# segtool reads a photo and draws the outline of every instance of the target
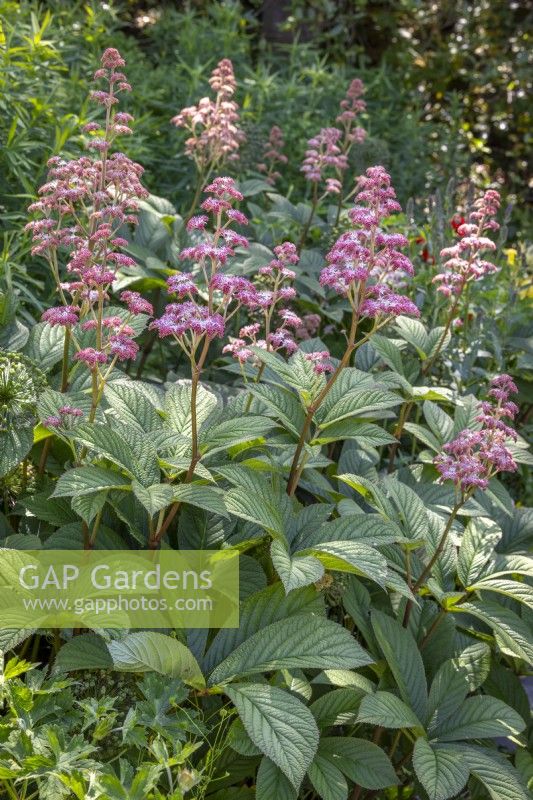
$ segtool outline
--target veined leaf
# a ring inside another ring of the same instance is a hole
[[[372,663],[372,659],[347,630],[338,624],[316,615],[301,615],[275,622],[259,631],[244,642],[213,671],[210,677],[210,685],[226,682],[234,678],[277,669],[305,668],[310,669],[348,669]]]
[[[283,536],[284,532],[283,518],[273,496],[269,500],[267,488],[259,493],[249,489],[245,486],[232,488],[224,493],[224,500],[227,511],[236,516],[255,523],[273,533]]]
[[[489,626],[498,636],[509,650],[529,663],[533,663],[533,645],[531,637],[531,630],[524,620],[512,611],[496,602],[485,599],[482,604],[467,602],[454,606],[450,610],[454,613],[467,613],[479,619]]]
[[[375,744],[364,739],[352,737],[323,737],[320,741],[318,753],[322,758],[326,758],[353,782],[367,789],[376,790],[387,788],[398,784],[397,776],[390,760],[383,750]]]
[[[427,400],[423,404],[424,415],[429,426],[432,432],[442,444],[450,440],[453,434],[453,419],[435,403]]]
[[[291,694],[281,689],[263,684],[241,684],[226,687],[225,692],[236,707],[244,726],[255,745],[279,767],[297,790],[300,786],[305,774],[315,755],[318,746],[319,732],[315,721],[309,709]]]
[[[439,725],[435,727],[434,735],[439,741],[450,742],[465,739],[479,739],[510,735],[520,733],[525,727],[524,720],[510,707],[496,698],[482,695],[476,695],[465,700],[461,707]]]
[[[165,397],[164,408],[168,425],[175,431],[190,439],[192,435],[191,406],[191,384],[176,384],[167,391]],[[216,396],[210,391],[200,384],[197,388],[196,410],[197,414],[198,429],[216,407],[218,402]]]
[[[428,711],[429,730],[432,731],[458,710],[472,689],[472,685],[479,682],[472,677],[474,673],[482,670],[481,677],[486,676],[490,668],[490,649],[485,645],[481,643],[466,649],[459,658],[446,660],[438,670],[433,680],[429,694]],[[479,662],[485,662],[482,667]]]
[[[308,770],[308,777],[314,789],[322,800],[347,800],[348,796],[348,784],[341,771],[329,759],[323,757],[318,752]]]
[[[297,792],[292,784],[281,769],[272,761],[266,756],[264,756],[259,766],[256,779],[256,789],[255,796],[256,800],[284,800],[297,800]]]
[[[347,686],[335,689],[324,694],[311,704],[310,709],[320,728],[327,728],[336,725],[351,725],[355,724],[360,703],[362,698],[369,692],[354,686]]]
[[[59,651],[56,657],[53,670],[54,674],[79,670],[108,669],[112,667],[113,662],[105,641],[99,636],[93,633],[87,633],[75,637],[65,643]]]
[[[292,392],[279,386],[259,383],[257,384],[249,384],[247,388],[250,393],[268,406],[271,411],[291,433],[298,437],[300,434],[304,421],[304,413],[301,404]]]
[[[105,489],[130,489],[132,481],[115,470],[89,465],[85,466],[72,468],[61,475],[56,484],[52,497],[64,497],[90,494]]]
[[[357,721],[387,728],[415,728],[423,730],[423,725],[409,706],[393,694],[383,691],[379,691],[372,695],[368,695],[362,700]]]
[[[464,760],[459,754],[453,751],[449,751],[442,747],[429,744],[425,738],[420,738],[416,741],[413,753],[413,765],[418,778],[426,791],[430,800],[447,800],[458,794],[465,786],[469,776],[469,769]]]
[[[114,668],[121,671],[134,672],[152,671],[170,677],[179,678],[189,685],[200,687],[205,686],[205,681],[199,666],[191,651],[184,645],[172,637],[152,631],[142,631],[128,634],[122,639],[113,641],[108,644],[108,648],[113,661]]]
[[[428,694],[423,661],[415,641],[409,630],[401,626],[398,621],[379,611],[373,611],[371,615],[372,624],[376,638],[383,653],[404,701],[411,707],[420,721],[425,721],[427,713],[427,704]]]
[[[495,547],[501,538],[501,529],[492,521],[483,517],[477,518],[475,517],[469,521],[462,538],[459,552],[457,570],[458,576],[463,586],[467,586],[476,581],[482,573],[483,569],[493,554]]]
[[[273,565],[281,579],[287,593],[297,588],[312,584],[319,580],[324,574],[324,568],[320,560],[312,556],[300,555],[290,555],[284,542],[280,540],[274,540],[271,545],[271,556]]]
[[[324,414],[322,408],[317,411],[316,417],[321,430],[327,429],[331,425],[349,417],[360,417],[392,408],[401,403],[401,397],[393,393],[377,389],[361,390],[353,390],[342,397]]]
[[[432,432],[422,425],[410,422],[406,422],[404,425],[404,429],[415,436],[418,439],[435,452],[439,452],[441,448],[441,444],[438,438]]]
[[[148,487],[144,487],[136,481],[132,481],[132,487],[134,494],[147,511],[150,516],[152,516],[162,509],[167,507],[172,502],[175,488],[168,484],[154,484]]]
[[[141,431],[151,433],[161,430],[163,426],[162,420],[157,411],[144,392],[140,390],[137,381],[120,383],[117,382],[105,385],[104,396],[111,410],[111,415],[123,424],[132,425]]]
[[[255,415],[247,415],[236,418],[224,419],[213,425],[204,426],[200,432],[200,449],[202,453],[209,456],[239,444],[262,438],[274,427],[274,422],[267,417]]]
[[[527,584],[503,578],[497,578],[487,577],[472,584],[468,589],[469,591],[473,590],[478,591],[488,591],[497,593],[515,600],[527,606],[528,608],[533,609],[533,588]]]
[[[423,324],[418,320],[411,317],[401,316],[396,318],[395,322],[395,326],[403,339],[415,347],[419,356],[423,359],[427,358],[428,351],[430,344],[427,332]]]
[[[359,542],[341,541],[331,541],[317,544],[294,555],[293,560],[298,556],[312,556],[320,561],[327,569],[339,571],[349,572],[367,577],[383,586],[388,575],[388,571],[386,558],[377,550]]]
[[[393,371],[397,372],[401,376],[406,377],[402,353],[403,343],[398,343],[378,334],[373,334],[370,344],[373,349]]]
[[[174,500],[192,505],[225,517],[229,516],[225,505],[223,492],[219,489],[210,485],[186,484],[181,484],[172,486]]]
[[[311,445],[318,444],[324,444],[340,440],[354,439],[365,445],[369,445],[377,447],[393,443],[397,440],[394,437],[378,425],[351,419],[343,419],[330,425],[321,432],[311,441]]]
[[[455,752],[459,752],[468,766],[472,775],[476,777],[486,788],[492,800],[529,800],[530,795],[519,774],[509,763],[507,759],[496,751],[467,745],[454,746]]]

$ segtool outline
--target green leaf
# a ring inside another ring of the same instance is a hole
[[[192,438],[191,403],[191,384],[174,384],[165,395],[164,408],[168,425],[175,431],[190,439]],[[216,407],[218,402],[215,394],[214,394],[199,383],[197,389],[196,408],[198,429],[202,425],[210,414]]]
[[[90,465],[88,466],[76,467],[66,471],[57,481],[52,498],[85,495],[107,489],[130,489],[130,480],[114,470],[96,466]]]
[[[214,685],[239,677],[272,670],[297,668],[314,669],[349,669],[373,663],[371,657],[353,637],[349,631],[336,623],[314,614],[306,614],[275,622],[263,628],[249,638],[215,668],[210,677],[210,684]]]
[[[392,341],[386,337],[375,333],[372,337],[370,344],[373,349],[393,371],[406,378],[404,366],[404,358],[402,354],[402,350],[397,343]]]
[[[435,727],[434,735],[441,741],[451,742],[463,739],[486,738],[514,735],[521,732],[525,726],[524,720],[511,708],[496,698],[479,695],[466,699],[460,708],[452,715]]]
[[[172,637],[163,634],[150,631],[129,633],[122,639],[113,641],[108,644],[108,648],[113,661],[114,668],[120,671],[133,672],[148,672],[152,671],[169,677],[178,678],[193,686],[204,687],[205,681],[199,666],[191,651],[184,645]]]
[[[294,393],[277,385],[259,384],[249,384],[247,390],[255,397],[265,404],[277,419],[279,419],[286,429],[298,437],[304,424],[304,413],[302,407]]]
[[[410,631],[400,625],[398,621],[379,611],[372,611],[371,618],[374,633],[398,687],[402,698],[413,710],[418,718],[423,721],[426,719],[428,694],[423,661],[415,641]]]
[[[64,329],[60,326],[51,327],[48,323],[41,322],[32,326],[28,340],[24,348],[24,353],[39,365],[40,369],[46,372],[62,359],[65,333]]]
[[[351,725],[355,724],[360,703],[362,699],[369,690],[353,686],[347,686],[328,691],[311,704],[310,709],[320,728],[325,728],[337,725]]]
[[[96,493],[77,496],[72,498],[72,509],[89,525],[95,517],[102,509],[105,504],[108,494],[107,489]]]
[[[423,360],[427,357],[429,346],[429,337],[423,324],[419,320],[409,317],[401,316],[396,318],[395,325],[401,337],[407,342],[413,345],[416,349],[419,355]]]
[[[496,602],[484,599],[482,604],[466,602],[460,605],[454,606],[450,609],[453,613],[467,613],[479,619],[488,625],[510,651],[529,663],[533,663],[533,646],[530,628],[525,621],[512,611]]]
[[[486,788],[492,800],[530,800],[530,795],[519,774],[509,763],[507,759],[495,751],[477,747],[463,745],[454,749],[462,755],[470,770],[471,774],[477,778]]]
[[[398,405],[402,402],[400,396],[392,393],[377,389],[358,389],[348,392],[326,411],[322,405],[317,412],[316,418],[322,431],[332,424],[349,417],[371,416],[375,412],[383,411]]]
[[[312,584],[319,580],[324,574],[324,568],[320,561],[312,556],[292,556],[290,555],[284,542],[280,540],[274,540],[271,545],[271,556],[273,565],[282,581],[287,594],[296,588]]]
[[[455,752],[449,751],[442,747],[431,745],[424,738],[420,738],[416,741],[413,753],[413,765],[418,778],[426,791],[430,800],[448,800],[458,794],[465,786],[469,776],[469,770],[462,757]]]
[[[104,640],[99,636],[93,633],[87,633],[72,638],[63,645],[56,656],[53,669],[54,673],[58,673],[82,670],[91,670],[110,669],[113,665],[112,658]]]
[[[479,643],[464,651],[459,658],[446,660],[440,667],[433,680],[429,694],[428,711],[427,717],[430,723],[428,730],[432,731],[445,721],[449,717],[461,706],[470,691],[478,687],[471,685],[477,682],[472,680],[473,674],[481,668],[485,677],[490,667],[490,650],[487,645]],[[485,662],[485,669],[479,665],[479,661]]]
[[[436,453],[441,450],[441,443],[437,437],[429,430],[423,426],[412,422],[406,422],[404,425],[404,429],[410,433]]]
[[[150,445],[143,435],[136,434],[134,430],[128,431],[128,439],[131,437],[135,443],[135,447],[110,424],[82,424],[77,426],[71,435],[76,441],[93,450],[123,469],[132,477],[136,478],[145,487],[157,482],[159,478],[159,470],[157,466],[155,450],[150,449]]]
[[[111,415],[124,425],[134,426],[141,431],[150,433],[160,430],[162,426],[162,421],[156,409],[136,381],[121,383],[117,382],[105,385],[104,397],[111,410]]]
[[[435,403],[430,401],[424,401],[423,406],[424,415],[431,430],[441,444],[450,440],[453,435],[453,419]]]
[[[224,500],[227,511],[238,517],[252,522],[275,534],[284,536],[284,526],[282,516],[273,496],[269,497],[268,489],[263,490],[259,493],[244,487],[234,487],[224,493]]]
[[[308,777],[314,789],[322,800],[347,800],[348,796],[348,784],[342,773],[329,759],[323,757],[318,752],[308,770]]]
[[[0,478],[15,468],[21,463],[31,450],[33,443],[33,427],[19,428],[0,432]]]
[[[255,800],[283,800],[297,800],[297,792],[289,780],[278,766],[266,756],[264,756],[259,766],[256,779],[256,783]]]
[[[494,552],[495,547],[501,538],[501,529],[492,521],[486,518],[480,517],[469,520],[462,537],[457,566],[458,577],[465,588],[477,580]]]
[[[211,426],[203,427],[200,432],[200,452],[209,456],[239,444],[263,438],[274,425],[271,419],[264,416],[252,415],[247,415],[236,418],[225,419]]]
[[[174,498],[175,487],[168,484],[154,484],[148,487],[143,487],[141,484],[134,480],[132,484],[133,493],[144,507],[151,517],[171,503]]]
[[[223,493],[220,489],[212,486],[193,484],[180,484],[171,487],[173,491],[173,499],[177,501],[189,504],[224,517],[228,516]]]
[[[295,788],[299,788],[317,750],[319,738],[319,731],[310,710],[291,694],[281,689],[263,684],[241,684],[226,687],[225,692],[236,707],[240,717],[251,739],[272,762],[279,767]]]
[[[367,577],[383,587],[388,575],[387,562],[385,557],[378,551],[359,542],[341,541],[329,541],[331,542],[320,543],[295,555],[311,555],[322,563],[329,570],[349,572]]]
[[[525,583],[501,578],[486,578],[473,583],[468,588],[469,591],[488,591],[496,593],[512,599],[524,604],[529,608],[533,610],[533,588]]]
[[[376,424],[363,422],[352,419],[344,419],[328,426],[324,431],[320,433],[311,441],[311,445],[318,444],[326,444],[334,441],[352,439],[357,441],[363,444],[378,447],[396,442],[396,438]]]
[[[368,695],[362,700],[357,721],[387,728],[418,728],[423,730],[422,723],[408,705],[391,693],[379,691],[372,695]]]
[[[347,736],[343,737],[325,737],[321,738],[318,752],[321,757],[326,758],[353,782],[367,789],[376,790],[387,788],[399,784],[394,768],[390,760],[383,750],[375,744],[364,739]]]

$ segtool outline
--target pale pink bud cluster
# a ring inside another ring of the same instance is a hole
[[[349,298],[352,307],[362,316],[375,317],[389,317],[405,314],[418,316],[419,312],[414,303],[405,296],[395,293],[391,287],[397,274],[413,275],[412,263],[400,250],[408,245],[408,241],[404,235],[385,232],[381,224],[393,213],[401,210],[391,183],[391,177],[382,166],[368,168],[365,175],[359,178],[354,208],[349,212],[349,218],[357,227],[342,234],[326,256],[327,265],[320,273],[320,283]]]
[[[319,375],[334,371],[334,367],[330,360],[330,353],[327,351],[318,351],[304,354],[305,359],[313,364],[315,373]]]
[[[433,461],[440,474],[440,481],[451,480],[463,494],[476,488],[486,489],[491,478],[499,472],[515,471],[517,467],[508,445],[509,440],[516,440],[517,434],[504,420],[513,419],[518,411],[516,404],[509,400],[509,394],[517,392],[517,387],[509,375],[503,374],[492,379],[489,395],[492,401],[484,401],[478,405],[479,413],[475,420],[482,425],[479,430],[464,430],[452,441],[443,446],[443,451]]]
[[[320,328],[321,322],[321,318],[319,314],[310,313],[302,316],[302,324],[295,331],[296,338],[300,340],[307,340],[316,336]]]
[[[49,309],[42,315],[42,320],[52,326],[60,325],[70,329],[80,323],[82,329],[99,329],[96,338],[99,347],[78,348],[75,359],[95,370],[110,357],[120,360],[134,358],[138,350],[133,330],[117,317],[106,320],[103,309],[118,270],[135,267],[136,261],[122,251],[129,243],[118,233],[125,224],[136,224],[139,200],[149,196],[141,183],[142,167],[120,152],[109,152],[117,137],[132,133],[129,124],[134,119],[129,113],[115,111],[119,94],[132,89],[122,70],[126,62],[115,48],[108,48],[103,55],[94,79],[106,82],[106,90],[92,91],[91,98],[106,109],[104,126],[93,121],[84,127],[88,134],[98,134],[89,141],[90,155],[71,160],[55,156],[50,159],[47,182],[39,189],[39,199],[28,208],[42,216],[25,226],[33,235],[33,255],[44,255],[49,261],[63,305]],[[152,312],[151,304],[134,292],[126,292],[121,295],[131,314]],[[62,281],[58,273],[60,255],[66,257],[66,270],[70,280]]]
[[[366,103],[362,98],[366,90],[364,84],[361,80],[356,78],[351,83],[347,91],[346,97],[340,102],[341,112],[335,120],[343,126],[344,130],[345,141],[351,143],[362,143],[366,138],[367,132],[361,127],[355,125],[357,117],[366,110]]]
[[[239,147],[245,139],[244,133],[238,124],[239,120],[238,104],[232,99],[236,89],[236,83],[232,63],[229,59],[223,59],[213,71],[209,83],[216,95],[215,100],[205,96],[195,105],[182,109],[171,121],[177,128],[183,128],[190,134],[185,143],[185,154],[193,159],[202,172],[210,168],[219,167],[228,162],[237,160]]]
[[[281,164],[288,164],[288,157],[282,152],[285,145],[282,129],[276,125],[271,128],[268,141],[264,148],[263,161],[257,165],[257,169],[261,172],[266,173],[265,178],[267,182],[273,185],[281,177],[281,173],[277,170],[276,165]]]
[[[475,202],[474,209],[469,216],[469,221],[457,226],[458,240],[455,245],[443,249],[440,254],[445,261],[442,266],[442,271],[433,278],[433,282],[438,284],[437,291],[448,297],[452,295],[460,295],[464,287],[468,282],[481,280],[485,276],[499,271],[496,265],[486,259],[482,254],[496,250],[495,242],[483,233],[487,231],[496,232],[500,226],[494,218],[498,212],[500,204],[500,194],[495,190],[488,190],[483,196]]]
[[[318,183],[326,179],[325,171],[330,168],[341,174],[348,168],[348,158],[341,148],[342,130],[332,127],[321,129],[318,135],[309,140],[303,164],[301,170],[309,182]],[[341,181],[337,178],[328,178],[326,189],[327,193],[337,193],[341,191]]]

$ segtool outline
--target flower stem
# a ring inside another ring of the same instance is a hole
[[[298,253],[300,253],[306,241],[307,236],[309,232],[316,210],[318,203],[318,184],[314,182],[313,191],[312,204],[309,216],[307,220],[301,236],[297,247]]]

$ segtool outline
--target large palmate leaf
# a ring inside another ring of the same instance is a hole
[[[319,669],[348,669],[372,663],[372,659],[369,655],[345,628],[320,616],[308,614],[277,621],[259,631],[244,642],[213,671],[210,677],[210,684],[221,683],[239,677],[275,669],[294,668]]]
[[[52,326],[45,322],[41,322],[32,326],[28,340],[24,348],[24,353],[28,356],[45,372],[51,369],[55,364],[61,360],[63,352],[65,332],[61,326]]]
[[[162,429],[162,420],[155,407],[142,389],[137,381],[107,384],[104,390],[104,397],[110,409],[109,415],[124,425],[132,426],[144,432],[152,433]]]
[[[341,541],[329,541],[331,542],[320,543],[297,554],[303,557],[311,555],[325,566],[329,570],[349,572],[367,577],[383,586],[388,576],[387,559],[378,551],[359,542]]]
[[[134,672],[153,671],[169,677],[178,678],[191,685],[201,687],[206,685],[199,666],[191,651],[184,645],[172,637],[152,631],[142,631],[128,634],[122,639],[113,641],[108,644],[109,652],[113,661],[114,668],[121,671]]]
[[[415,641],[410,631],[400,625],[398,621],[379,611],[373,611],[371,617],[374,633],[400,692],[402,699],[410,706],[421,721],[425,721],[427,713],[427,686],[423,661]]]
[[[298,789],[316,753],[319,739],[319,732],[315,721],[309,709],[293,695],[281,689],[263,684],[241,684],[226,687],[225,692],[234,704],[248,734],[256,746],[281,769],[294,787]]]
[[[246,485],[235,486],[224,493],[224,500],[227,511],[236,516],[254,523],[258,525],[272,533],[284,536],[284,524],[278,498],[267,483],[251,473]]]
[[[147,511],[150,516],[152,516],[162,509],[167,507],[173,501],[175,487],[168,484],[157,483],[147,487],[144,487],[136,481],[132,481],[132,487],[134,494]]]
[[[455,796],[464,788],[469,776],[469,769],[461,755],[456,752],[447,750],[445,746],[433,745],[428,743],[426,739],[420,737],[416,742],[413,753],[413,765],[418,778],[426,791],[430,800],[447,800]]]
[[[188,484],[183,483],[172,487],[174,500],[192,505],[207,511],[226,517],[228,516],[224,499],[223,491],[215,487],[206,485]]]

